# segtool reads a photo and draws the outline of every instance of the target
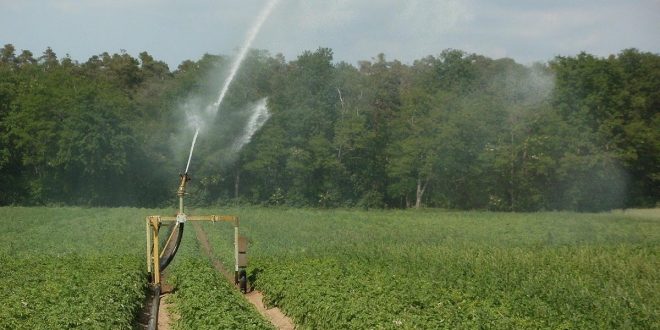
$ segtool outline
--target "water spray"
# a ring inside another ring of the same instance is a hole
[[[261,28],[279,1],[280,0],[269,0],[258,16],[254,24],[247,34],[246,38],[237,55],[234,59],[231,65],[229,75],[225,80],[219,92],[218,97],[215,102],[206,107],[205,113],[211,120],[215,118],[230,86],[233,81],[253,42]],[[191,160],[196,139],[200,131],[201,123],[198,116],[195,116],[193,123],[195,131],[185,171],[184,173],[188,173],[189,167]],[[256,128],[261,127],[267,118]],[[248,129],[254,126],[248,123]],[[252,136],[254,133],[253,131],[248,138]],[[243,136],[241,140],[245,139]]]
[[[185,174],[187,174],[189,169],[190,164],[193,152],[197,137],[199,133],[199,128],[197,128],[194,135],[191,146],[187,163],[184,173]]]
[[[264,99],[259,100],[256,105],[252,107],[250,117],[249,115],[248,121],[244,130],[243,134],[237,139],[232,148],[236,152],[240,150],[245,145],[250,142],[252,137],[265,123],[270,117],[267,106],[267,98],[262,98]]]
[[[200,116],[193,116],[195,130],[185,170],[180,176],[178,188],[176,193],[179,204],[178,210],[175,216],[165,216],[155,215],[146,217],[146,240],[147,270],[153,290],[154,298],[152,313],[148,328],[152,329],[157,326],[157,318],[161,285],[161,273],[170,263],[176,254],[182,238],[184,225],[188,221],[209,221],[214,222],[221,221],[233,223],[234,229],[234,281],[239,287],[242,292],[247,292],[247,275],[246,271],[247,263],[246,253],[247,247],[247,240],[239,235],[239,217],[230,215],[216,215],[196,216],[186,215],[184,207],[184,200],[187,184],[191,179],[189,172],[192,156],[201,125]],[[244,43],[231,66],[229,74],[219,93],[217,100],[206,108],[206,116],[215,117],[223,100],[251,45],[263,24],[279,0],[270,0],[257,18],[256,22],[250,30]],[[246,129],[246,134],[239,140],[240,146],[247,143],[256,130],[267,120],[268,115],[264,100],[262,109],[251,116]],[[167,225],[171,230],[165,243],[161,245],[159,238],[159,233],[162,225]]]
[[[207,113],[215,115],[217,112],[228,90],[230,85],[239,69],[250,47],[264,23],[272,11],[279,0],[270,0],[260,13],[255,23],[248,33],[244,43],[238,53],[231,66],[229,75],[220,91],[218,99],[211,105],[207,109]]]

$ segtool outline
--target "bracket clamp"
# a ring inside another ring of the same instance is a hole
[[[176,217],[176,222],[179,223],[185,223],[187,221],[187,217],[185,213],[178,213]]]

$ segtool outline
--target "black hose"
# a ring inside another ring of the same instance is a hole
[[[176,241],[171,253],[170,253],[166,256],[160,260],[160,270],[161,272],[165,270],[165,269],[173,259],[179,248],[183,234],[184,224],[185,223],[181,222],[178,227],[178,235],[176,239]],[[162,249],[167,249],[168,247],[166,246]]]
[[[153,294],[154,296],[152,302],[150,319],[147,328],[149,330],[156,330],[158,326],[158,317],[160,297],[161,290],[160,286],[158,286],[153,290]]]

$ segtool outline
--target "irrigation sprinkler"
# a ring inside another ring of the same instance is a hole
[[[209,221],[214,222],[221,221],[233,223],[234,229],[234,284],[238,285],[242,292],[247,292],[247,275],[246,271],[247,261],[246,255],[247,245],[247,240],[239,235],[239,218],[231,215],[213,215],[197,216],[187,215],[184,211],[184,197],[187,183],[190,179],[188,172],[196,140],[201,128],[197,126],[194,135],[185,171],[181,174],[177,194],[179,201],[179,209],[175,216],[163,216],[157,215],[145,217],[147,269],[154,294],[152,305],[151,317],[148,324],[148,330],[157,328],[158,319],[157,318],[161,287],[161,274],[173,259],[180,245],[184,226],[187,221]],[[270,0],[259,15],[254,25],[250,30],[244,44],[241,48],[238,55],[231,65],[230,72],[219,94],[217,101],[206,108],[205,115],[214,118],[227,92],[230,85],[259,30],[279,0]],[[269,117],[265,103],[262,99],[260,109],[250,119],[246,133],[240,139],[236,149],[240,149],[245,143],[249,142],[251,136]],[[162,226],[167,226],[170,230],[165,241],[162,246],[159,237],[160,231]]]
[[[192,221],[228,222],[233,224],[234,230],[234,284],[238,285],[242,292],[247,292],[247,275],[246,271],[247,263],[246,253],[247,249],[247,240],[239,235],[239,217],[231,215],[186,215],[184,207],[184,198],[186,194],[186,185],[191,179],[188,173],[180,174],[180,180],[176,195],[179,201],[178,211],[175,216],[165,216],[155,215],[146,217],[146,241],[147,269],[152,287],[159,293],[161,284],[161,274],[173,259],[180,245],[185,222]],[[165,237],[159,235],[164,226],[170,227],[170,231],[165,241],[161,246],[160,239]]]

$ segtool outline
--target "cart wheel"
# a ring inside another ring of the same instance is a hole
[[[240,270],[239,273],[239,287],[242,293],[247,293],[247,275],[245,270]]]

